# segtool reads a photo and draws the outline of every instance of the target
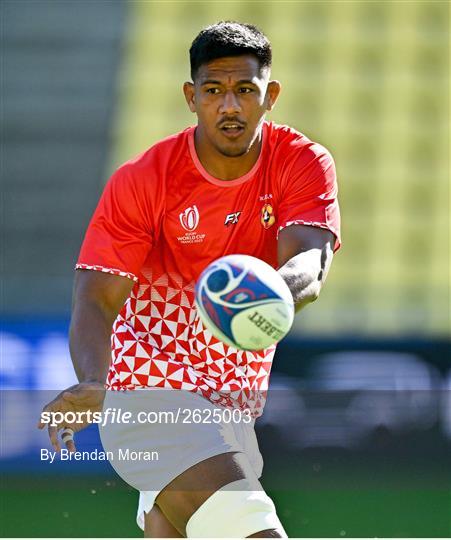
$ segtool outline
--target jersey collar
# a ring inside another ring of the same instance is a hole
[[[198,172],[209,182],[217,186],[226,187],[232,187],[243,183],[249,180],[254,176],[261,164],[265,144],[267,136],[268,123],[266,121],[263,123],[262,138],[262,144],[259,156],[256,162],[249,172],[242,176],[232,180],[222,180],[214,177],[204,168],[199,159],[195,147],[194,138],[195,126],[189,129],[188,136],[188,142],[190,154],[193,162]]]

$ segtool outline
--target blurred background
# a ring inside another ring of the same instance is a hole
[[[449,2],[416,1],[248,2],[81,0],[2,0],[1,8],[2,226],[1,358],[2,416],[1,458],[2,536],[141,536],[133,520],[137,496],[109,468],[60,463],[56,468],[39,462],[38,453],[47,440],[33,428],[46,390],[54,391],[75,382],[67,347],[73,269],[83,236],[106,179],[119,164],[144,150],[158,140],[195,122],[184,101],[180,87],[189,77],[188,48],[201,27],[226,18],[260,25],[274,45],[273,77],[281,81],[284,89],[271,120],[290,125],[329,148],[335,158],[339,179],[343,242],[319,301],[300,314],[290,336],[281,343],[274,366],[267,408],[258,425],[266,466],[264,479],[290,536],[445,537],[451,535],[451,399],[449,189]],[[80,440],[88,447],[97,443],[93,429]],[[17,423],[28,427],[20,438],[14,435]]]

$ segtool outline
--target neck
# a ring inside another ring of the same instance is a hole
[[[240,156],[234,157],[226,156],[220,152],[204,138],[198,126],[194,134],[195,149],[199,160],[207,172],[214,177],[220,180],[233,180],[245,175],[251,170],[259,158],[262,144],[262,129],[260,129],[255,139],[246,153]]]

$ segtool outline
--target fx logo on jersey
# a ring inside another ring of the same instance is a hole
[[[226,226],[232,225],[238,223],[238,220],[242,212],[240,210],[239,212],[231,213],[227,215],[225,219],[224,224]]]

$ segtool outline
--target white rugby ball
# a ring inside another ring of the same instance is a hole
[[[195,302],[200,318],[208,330],[218,339],[235,348],[243,350],[260,350],[268,347],[281,340],[291,328],[294,316],[294,304],[290,290],[278,272],[262,260],[246,255],[229,255],[216,260],[204,269],[196,284],[195,293]]]

